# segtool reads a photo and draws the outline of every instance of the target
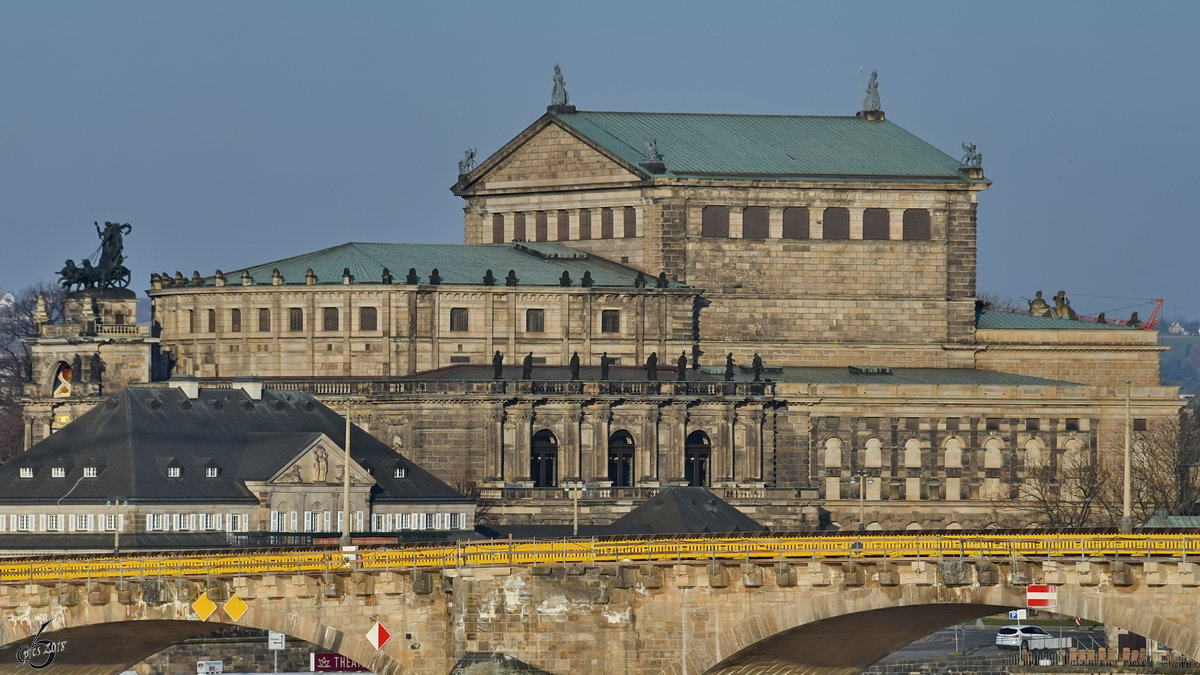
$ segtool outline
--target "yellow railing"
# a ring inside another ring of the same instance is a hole
[[[677,561],[778,561],[858,558],[871,559],[956,558],[1139,557],[1200,559],[1200,532],[1188,534],[1138,535],[1092,534],[967,534],[775,536],[649,538],[469,541],[453,545],[360,549],[353,566],[364,571],[384,571],[499,566],[644,563],[668,564]],[[148,578],[221,577],[274,574],[300,574],[348,570],[343,552],[335,547],[294,550],[229,550],[211,553],[106,555],[86,557],[8,559],[0,561],[0,584]]]

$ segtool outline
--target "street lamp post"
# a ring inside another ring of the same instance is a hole
[[[580,481],[568,481],[566,484],[568,495],[573,504],[573,521],[572,536],[578,536],[579,505],[579,501],[584,492],[584,484]]]
[[[106,500],[105,506],[109,508],[114,508],[115,512],[113,524],[114,540],[114,553],[119,553],[119,537],[121,528],[120,513],[121,508],[129,508],[129,503],[127,499],[123,500],[116,498]]]
[[[852,484],[858,484],[859,490],[858,529],[860,531],[865,530],[865,495],[864,488],[865,484],[874,482],[874,478],[866,470],[858,470],[852,473],[849,482]]]

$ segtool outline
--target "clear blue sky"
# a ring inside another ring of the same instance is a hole
[[[0,291],[52,280],[65,259],[86,257],[98,246],[92,221],[131,222],[127,252],[136,290],[145,290],[151,272],[232,270],[352,240],[461,242],[461,201],[449,192],[463,149],[474,146],[484,159],[546,110],[554,62],[561,62],[572,101],[582,109],[795,114],[854,114],[864,97],[864,70],[878,69],[882,105],[889,118],[957,158],[963,140],[977,143],[993,186],[979,198],[979,290],[1015,299],[1065,289],[1078,312],[1128,316],[1129,298],[1165,297],[1167,315],[1200,318],[1200,234],[1192,208],[1198,146],[1194,120],[1199,114],[1195,33],[1200,5],[1191,2],[687,3],[345,2],[54,2],[7,0],[0,13]]]

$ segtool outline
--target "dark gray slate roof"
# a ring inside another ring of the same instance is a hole
[[[703,487],[667,487],[610,525],[609,529],[612,534],[674,534],[760,532],[769,529],[761,525]]]
[[[131,388],[93,408],[72,423],[0,467],[0,503],[97,503],[116,496],[137,503],[178,503],[183,502],[258,503],[243,481],[266,480],[291,463],[322,434],[344,448],[345,418],[304,392],[265,390],[257,401],[240,389],[200,389],[197,399],[189,399],[180,388]],[[355,425],[351,432],[351,456],[359,464],[374,471],[373,499],[377,502],[469,502],[469,499]],[[97,478],[82,478],[85,466],[98,467]],[[405,479],[392,478],[397,464],[407,470]],[[20,468],[33,468],[33,478],[20,478]],[[180,477],[167,477],[170,466],[181,467]],[[64,467],[65,477],[52,477],[53,467]],[[206,467],[218,467],[218,477],[206,477]]]

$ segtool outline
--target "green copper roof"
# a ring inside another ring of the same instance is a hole
[[[271,285],[272,269],[278,269],[286,285],[306,284],[306,271],[311,267],[319,284],[342,284],[343,269],[349,269],[355,283],[380,283],[384,267],[390,271],[393,284],[405,284],[409,268],[415,269],[419,284],[428,284],[432,271],[436,268],[443,284],[483,285],[485,271],[491,269],[498,286],[504,286],[507,272],[514,269],[519,285],[558,286],[562,273],[567,270],[573,286],[579,286],[585,271],[590,272],[595,287],[632,287],[639,271],[556,243],[542,242],[517,242],[506,244],[480,244],[376,243],[350,242],[321,250],[247,268],[256,285]],[[224,268],[228,286],[239,285],[242,267]],[[646,276],[647,287],[654,287],[656,279]],[[671,288],[681,288],[683,284],[671,283]],[[212,276],[204,284],[212,286]]]
[[[1100,324],[1089,320],[1077,321],[1048,317],[1033,316],[1024,313],[990,310],[979,311],[976,322],[976,328],[984,329],[1069,330],[1126,330],[1126,326],[1115,324]]]
[[[958,172],[959,161],[889,121],[873,122],[855,117],[603,112],[580,112],[555,116],[558,120],[634,166],[645,161],[645,141],[654,139],[668,176],[732,178],[751,177],[795,178],[838,177],[928,179],[986,183],[986,180],[971,181]]]

